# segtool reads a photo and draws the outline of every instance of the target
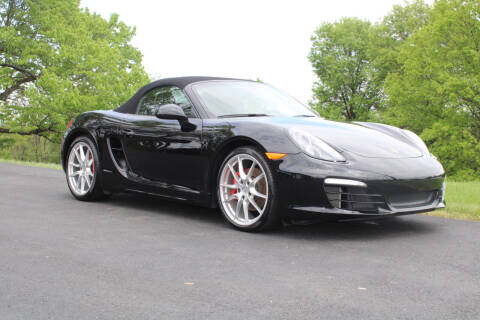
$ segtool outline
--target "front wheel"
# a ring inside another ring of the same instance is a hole
[[[101,180],[101,169],[100,162],[97,150],[93,142],[87,136],[81,136],[74,140],[69,149],[67,158],[66,171],[67,184],[73,196],[79,200],[88,201],[105,199],[107,196],[103,191]]]
[[[236,149],[227,156],[220,168],[218,176],[217,191],[217,196],[221,210],[227,221],[237,228],[246,231],[254,231],[264,229],[271,229],[280,226],[280,215],[277,209],[277,199],[275,181],[271,168],[261,152],[255,148],[251,147],[241,147]]]

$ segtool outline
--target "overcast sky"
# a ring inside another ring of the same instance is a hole
[[[310,37],[315,29],[323,22],[354,16],[376,22],[389,12],[394,4],[402,4],[403,0],[321,0],[311,1],[301,0],[277,1],[257,0],[218,0],[171,0],[167,1],[129,0],[82,0],[81,5],[107,18],[114,12],[119,14],[121,20],[131,26],[136,26],[136,35],[132,42],[144,55],[143,64],[150,75],[155,78],[195,75],[232,77],[251,79],[259,78],[284,90],[306,104],[311,97],[311,90],[315,77],[307,57],[311,46]]]

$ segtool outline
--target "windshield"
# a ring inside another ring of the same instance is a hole
[[[290,96],[273,87],[260,82],[240,81],[210,81],[194,84],[192,88],[207,109],[217,117],[240,116],[308,116],[313,117],[316,115],[305,106]]]

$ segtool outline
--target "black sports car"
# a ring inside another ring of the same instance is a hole
[[[342,220],[367,219],[428,211],[444,207],[444,170],[419,137],[411,132],[383,124],[358,122],[346,123],[323,120],[313,111],[274,87],[254,81],[205,77],[183,77],[159,80],[143,87],[127,102],[115,110],[86,112],[73,119],[66,130],[62,146],[62,162],[70,189],[74,197],[80,200],[96,200],[118,192],[139,192],[220,208],[226,220],[236,227],[245,230],[257,230],[275,227],[284,222],[302,221],[313,219],[333,218]]]

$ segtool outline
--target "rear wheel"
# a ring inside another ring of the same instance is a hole
[[[242,147],[235,150],[227,156],[220,168],[218,176],[217,193],[219,205],[226,220],[239,229],[249,231],[265,229],[270,229],[280,225],[280,215],[277,209],[276,191],[274,178],[269,165],[260,152],[256,148],[250,147]]]
[[[97,150],[92,141],[87,136],[81,136],[74,140],[69,149],[66,166],[66,173],[67,183],[72,194],[77,199],[86,201],[99,200],[107,197],[102,188],[101,179],[100,163]]]

